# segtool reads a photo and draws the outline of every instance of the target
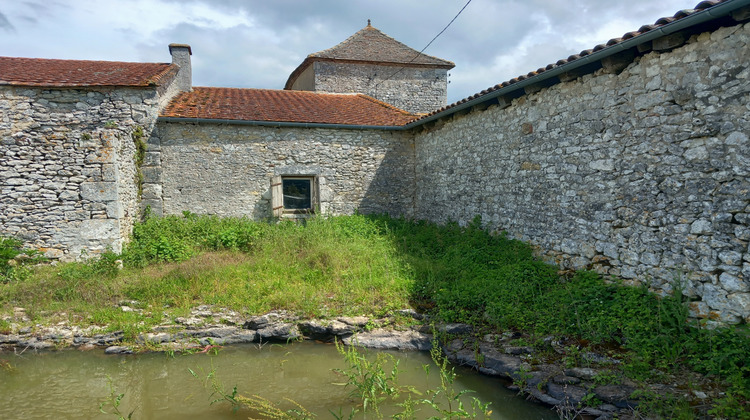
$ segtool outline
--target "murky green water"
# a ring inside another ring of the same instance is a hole
[[[273,401],[290,398],[318,415],[320,419],[333,418],[327,410],[342,407],[347,414],[352,403],[347,395],[352,390],[335,384],[346,381],[331,369],[345,367],[343,359],[332,345],[304,342],[285,345],[233,346],[221,349],[218,355],[197,354],[168,357],[163,354],[116,356],[104,355],[101,351],[81,352],[73,350],[16,355],[10,353],[0,354],[0,419],[117,419],[115,415],[99,413],[99,403],[106,401],[110,391],[110,381],[116,393],[125,393],[120,409],[125,415],[135,409],[133,419],[243,419],[252,414],[248,411],[233,413],[230,405],[225,403],[210,404],[213,398],[202,382],[189,373],[190,368],[203,379],[212,371],[229,390],[236,385],[240,394],[247,395],[257,394]],[[501,381],[458,368],[457,390],[468,388],[475,390],[474,396],[492,404],[493,419],[552,419],[557,417],[549,408],[530,403],[504,388]],[[422,365],[431,363],[428,354],[413,352],[391,352],[402,361],[399,365],[401,382],[423,388],[437,388],[439,384],[435,371],[426,378]],[[436,413],[425,409],[421,412],[425,418]],[[111,412],[112,406],[104,408]]]

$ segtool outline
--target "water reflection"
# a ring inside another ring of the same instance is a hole
[[[305,342],[286,345],[234,346],[222,349],[217,356],[199,354],[170,357],[160,354],[117,356],[104,355],[101,351],[83,352],[72,350],[21,355],[0,354],[0,358],[11,362],[12,370],[0,369],[0,419],[116,419],[113,415],[99,413],[99,403],[105,401],[110,392],[109,377],[116,392],[125,394],[120,409],[125,415],[135,409],[133,419],[233,419],[248,418],[249,412],[233,413],[231,407],[225,403],[209,404],[215,397],[204,386],[206,376],[212,371],[229,391],[236,385],[240,393],[248,396],[256,394],[275,402],[288,397],[317,414],[319,419],[332,418],[328,413],[329,408],[335,411],[341,406],[347,414],[351,403],[348,396],[351,389],[334,384],[346,380],[332,370],[345,367],[343,359],[332,345]],[[557,417],[549,408],[529,403],[503,387],[499,381],[467,370],[458,370],[457,388],[472,388],[483,402],[492,402],[493,419],[552,419]],[[439,381],[435,371],[426,379],[422,365],[431,363],[428,353],[392,352],[399,358],[402,383],[424,388],[437,388]],[[187,369],[192,369],[203,380],[195,379]],[[435,414],[422,409],[425,418]]]

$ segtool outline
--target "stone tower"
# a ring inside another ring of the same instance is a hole
[[[367,26],[336,46],[310,55],[293,71],[285,85],[285,90],[301,90],[336,93],[363,93],[412,113],[428,113],[446,105],[447,97],[447,71],[456,65],[452,62],[423,54],[394,39],[372,26],[369,20]]]

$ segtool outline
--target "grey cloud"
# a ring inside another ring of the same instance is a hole
[[[0,29],[11,32],[15,32],[15,28],[8,19],[1,11],[0,14]]]
[[[301,1],[297,0],[161,0],[180,5],[200,4],[230,15],[247,15],[250,23],[226,29],[213,28],[199,20],[192,20],[193,24],[179,23],[196,16],[170,16],[176,25],[137,42],[138,60],[163,62],[169,60],[166,45],[172,42],[188,43],[193,47],[194,79],[196,85],[271,88],[281,88],[289,74],[308,54],[334,46],[366,25],[367,19],[372,19],[373,25],[394,38],[418,50],[422,49],[458,12],[467,0],[435,0],[430,2],[391,0],[361,2],[348,0]],[[663,15],[664,3],[639,0],[615,3],[601,0],[580,0],[574,4],[561,0],[473,0],[463,13],[425,53],[456,62],[449,88],[450,101],[457,100],[513,77],[523,74],[593,45],[573,45],[573,38],[598,33],[603,25],[622,17],[635,19],[634,31],[642,24],[651,23]],[[504,68],[500,69],[495,59],[504,56]],[[127,39],[138,39],[137,34],[127,34]],[[525,51],[518,50],[521,44],[529,48]],[[692,7],[691,0],[684,7]]]
[[[141,52],[140,60],[162,62],[170,60],[167,45],[173,42],[190,44],[193,52],[192,60],[194,85],[200,86],[270,88],[278,89],[283,88],[286,78],[291,72],[304,58],[309,51],[305,50],[303,45],[296,45],[285,38],[264,35],[246,26],[239,26],[228,29],[219,30],[183,23],[169,29],[160,31],[150,42],[138,44],[138,48]]]

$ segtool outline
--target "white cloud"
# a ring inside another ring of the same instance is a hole
[[[5,2],[0,18],[0,55],[57,58],[166,62],[170,60],[166,46],[171,42],[188,43],[193,47],[194,79],[196,85],[281,88],[289,74],[307,54],[334,46],[364,26],[368,18],[382,31],[417,50],[422,49],[465,4],[466,0],[436,0],[429,2],[410,0],[357,1],[351,0],[125,0],[30,0],[23,2]],[[460,17],[425,53],[456,62],[457,67],[451,71],[448,100],[452,102],[504,81],[624,34],[684,8],[694,7],[698,0],[631,0],[624,2],[593,0],[473,0]]]

